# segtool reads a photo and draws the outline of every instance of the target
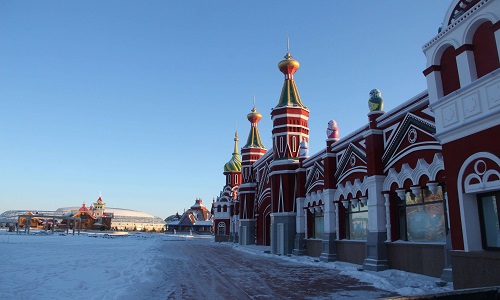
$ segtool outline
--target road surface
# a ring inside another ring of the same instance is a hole
[[[165,277],[164,283],[151,292],[157,295],[164,293],[166,299],[360,299],[373,299],[382,297],[397,296],[397,294],[377,289],[370,285],[344,275],[340,275],[339,271],[309,264],[303,264],[284,259],[272,254],[260,255],[236,249],[229,243],[215,243],[211,240],[195,239],[182,239],[177,239],[164,240],[160,246],[164,256],[159,257],[158,263],[162,263]]]

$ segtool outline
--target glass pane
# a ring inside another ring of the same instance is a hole
[[[435,194],[433,194],[427,189],[423,190],[424,198],[424,202],[428,202],[441,201],[444,199],[443,194],[442,187],[440,186],[438,186]]]
[[[496,198],[495,196],[488,196],[482,198],[482,215],[484,222],[484,229],[486,240],[486,245],[489,247],[500,247],[500,232],[497,207]]]
[[[349,219],[350,239],[357,240],[363,240],[367,239],[368,233],[368,212],[362,212],[361,213],[349,214]]]
[[[315,217],[314,220],[315,224],[314,231],[314,238],[318,239],[322,239],[324,235],[324,217]]]
[[[406,205],[410,205],[415,204],[422,203],[422,199],[421,195],[416,195],[411,192],[407,192],[405,197]]]
[[[445,242],[445,220],[443,203],[436,203],[434,204],[430,204],[419,206],[406,208],[407,226],[407,240],[413,242]]]

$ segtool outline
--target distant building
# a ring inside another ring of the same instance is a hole
[[[110,230],[113,217],[113,213],[104,212],[105,204],[100,196],[94,204],[87,208],[85,203],[83,203],[76,213],[73,214],[72,217],[81,219],[81,229],[89,229]],[[62,223],[63,226],[65,223]]]
[[[82,229],[91,230],[97,230],[154,231],[160,232],[165,230],[165,221],[158,217],[143,212],[127,209],[107,207],[100,196],[89,208],[84,202],[81,207],[66,207],[60,208],[55,211],[27,210],[11,210],[0,214],[0,227],[10,225],[15,225],[18,220],[18,216],[31,215],[30,222],[33,228],[47,228],[45,221],[51,222],[51,216],[60,217],[56,219],[62,219],[62,217],[70,217],[81,218],[82,225]],[[66,228],[66,220],[56,224],[56,228]],[[22,227],[24,218],[20,218],[20,222]]]
[[[212,233],[213,223],[212,216],[210,212],[202,203],[202,199],[196,199],[195,204],[191,208],[187,210],[180,217],[178,213],[175,218],[170,222],[166,224],[167,232],[172,233],[182,233],[210,234]]]
[[[281,95],[276,106],[271,109],[272,128],[272,149],[266,152],[259,141],[256,110],[248,116],[251,126],[247,144],[241,150],[243,157],[240,161],[238,149],[233,150],[233,159],[223,167],[226,182],[220,196],[213,205],[216,241],[226,240],[247,244],[270,245],[273,254],[309,255],[324,261],[344,261],[362,265],[365,270],[379,271],[393,268],[422,274],[453,282],[455,289],[500,285],[500,102],[500,0],[453,0],[445,16],[441,30],[422,47],[427,60],[423,73],[427,80],[427,89],[385,113],[381,91],[374,89],[369,94],[366,125],[340,138],[336,121],[328,121],[324,149],[314,154],[308,154],[309,128],[309,110],[300,99],[294,76],[300,65],[288,52],[277,67],[285,76]],[[340,98],[338,103],[324,107],[335,113],[335,105],[343,105]]]

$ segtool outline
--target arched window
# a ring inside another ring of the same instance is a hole
[[[227,212],[227,207],[225,204],[223,207],[223,212]]]
[[[220,235],[226,235],[226,227],[224,222],[220,222],[218,223],[217,234]]]
[[[445,242],[446,238],[446,214],[443,189],[439,185],[437,190],[434,195],[428,188],[421,189],[415,195],[412,190],[404,192],[404,199],[400,199],[398,204],[399,226],[399,239],[411,242]]]
[[[455,50],[453,46],[449,46],[443,53],[440,62],[441,76],[442,82],[443,96],[445,96],[456,90],[460,89],[460,84],[457,65],[456,61]]]
[[[474,58],[476,66],[477,76],[479,78],[495,70],[500,67],[498,52],[493,29],[492,28],[493,25],[489,20],[478,27],[473,37],[473,46]]]

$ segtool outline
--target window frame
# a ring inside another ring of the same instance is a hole
[[[483,250],[490,251],[500,251],[500,246],[498,247],[492,247],[487,245],[486,232],[484,217],[483,212],[483,204],[481,200],[485,197],[489,197],[494,196],[497,207],[497,221],[500,222],[500,210],[498,209],[500,205],[500,191],[495,191],[493,192],[492,192],[477,194],[476,198],[478,202],[478,211],[480,227],[481,237],[481,241]]]
[[[406,197],[407,199],[408,194],[418,197],[410,190],[405,190],[405,198],[403,199],[398,198],[397,208],[398,222],[398,228],[399,240],[401,240],[412,243],[446,243],[446,236],[448,235],[449,229],[447,214],[447,208],[445,198],[445,186],[438,186],[441,188],[442,200],[425,202],[424,191],[431,191],[426,187],[420,189],[420,196],[423,202],[412,204],[407,204]],[[414,207],[423,207],[430,206],[436,204],[441,204],[443,208],[444,230],[444,236],[442,241],[410,241],[408,238],[408,218],[407,209]]]

